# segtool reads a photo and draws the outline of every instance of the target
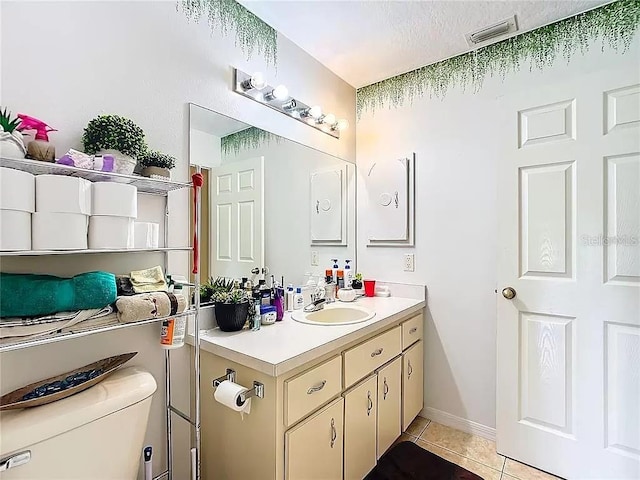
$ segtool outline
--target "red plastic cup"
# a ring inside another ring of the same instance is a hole
[[[365,294],[366,297],[374,297],[375,295],[375,285],[376,281],[374,280],[364,280],[364,284]]]

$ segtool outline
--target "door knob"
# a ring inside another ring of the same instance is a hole
[[[507,287],[502,290],[502,294],[504,298],[510,300],[516,297],[516,292],[514,288],[510,287]]]

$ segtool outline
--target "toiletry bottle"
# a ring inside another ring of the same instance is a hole
[[[261,310],[260,312],[261,305],[261,298],[259,294],[254,293],[253,300],[254,311],[251,323],[251,330],[256,331],[260,330],[261,322]]]
[[[333,273],[332,269],[326,269],[325,272],[325,280],[326,284],[334,283],[333,282]]]
[[[351,288],[352,286],[353,275],[350,264],[351,260],[345,260],[346,263],[344,273],[344,280],[345,288]]]
[[[268,306],[266,305],[271,305],[272,291],[265,283],[261,287],[260,291],[261,301],[261,305]]]
[[[344,271],[342,270],[338,270],[337,273],[337,288],[338,290],[345,287],[344,276]]]
[[[286,295],[285,299],[286,309],[288,312],[292,312],[294,309],[294,292],[293,285],[289,284],[287,288]]]
[[[295,294],[293,298],[294,310],[298,310],[303,308],[304,306],[304,301],[302,293],[302,288],[298,287]]]
[[[281,287],[276,287],[274,294],[274,305],[276,309],[276,321],[283,321],[284,311],[284,289]]]
[[[338,263],[338,259],[333,259],[331,260],[335,263],[334,264],[332,269],[333,283],[337,285],[337,274],[339,267],[337,261]]]
[[[17,129],[21,132],[25,130],[35,130],[36,132],[34,140],[28,143],[27,148],[27,158],[37,160],[51,162],[55,162],[55,148],[53,144],[49,143],[48,132],[57,131],[40,120],[24,114],[17,114],[21,121]]]

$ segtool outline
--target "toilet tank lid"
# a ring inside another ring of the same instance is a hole
[[[152,375],[139,367],[129,367],[118,370],[98,384],[84,391],[61,400],[42,406],[18,410],[12,410],[0,413],[0,455],[5,455],[30,446],[94,421],[139,402],[151,396],[155,392],[157,385]]]

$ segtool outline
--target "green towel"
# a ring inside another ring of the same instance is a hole
[[[80,274],[71,278],[61,278],[49,275],[19,274],[0,273],[0,317],[19,317],[43,315],[64,311],[71,311],[101,308],[116,301],[116,286],[115,277],[112,273],[97,271]]]

